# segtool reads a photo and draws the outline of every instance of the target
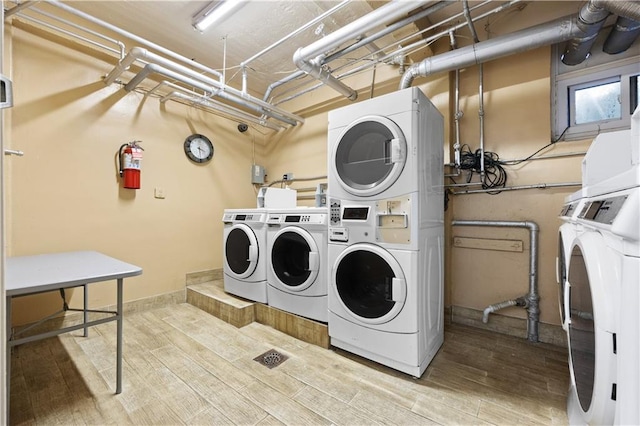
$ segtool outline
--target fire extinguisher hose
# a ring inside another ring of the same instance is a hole
[[[118,160],[119,176],[121,177],[123,176],[122,159],[122,152],[123,148],[130,144],[129,143],[125,143],[121,145],[118,152]]]

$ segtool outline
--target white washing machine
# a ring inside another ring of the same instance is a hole
[[[566,331],[568,330],[567,315],[566,316],[565,303],[567,286],[566,286],[574,241],[578,235],[583,232],[583,226],[577,222],[577,216],[581,211],[585,202],[582,190],[572,194],[565,199],[565,203],[560,213],[559,217],[564,223],[560,226],[558,236],[558,254],[556,258],[556,275],[559,297],[558,296],[562,328]]]
[[[293,209],[279,210],[269,210],[267,217],[267,257],[268,261],[267,276],[267,294],[269,305],[288,312],[326,323],[328,319],[327,290],[327,233],[328,213],[326,207],[301,207]]]
[[[224,227],[223,231],[224,281],[224,288],[226,292],[257,302],[267,303],[267,269],[266,226],[267,211],[263,209],[226,209],[223,216]]]
[[[444,128],[442,115],[416,86],[330,111],[328,115],[328,196],[343,200],[351,200],[370,197],[388,198],[419,191],[442,179],[443,137]]]
[[[640,110],[636,110],[631,131],[613,132],[597,136],[583,162],[583,186],[584,204],[574,221],[584,229],[573,240],[564,301],[567,320],[571,382],[567,408],[570,424],[640,424],[640,370],[638,361],[640,355],[640,219],[640,139],[638,123]]]
[[[443,307],[443,235],[440,229],[432,228],[427,232],[422,233],[421,250],[405,250],[385,248],[378,244],[364,242],[349,244],[329,244],[329,261],[331,265],[329,285],[329,333],[332,345],[416,377],[420,377],[443,343],[444,330]]]

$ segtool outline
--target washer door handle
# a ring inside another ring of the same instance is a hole
[[[318,252],[310,251],[308,257],[308,271],[317,271],[319,268],[319,254]]]
[[[257,246],[253,245],[250,245],[249,248],[248,258],[247,261],[251,262],[255,262],[258,258],[258,250]]]
[[[402,162],[404,159],[403,147],[400,140],[398,138],[394,138],[385,141],[385,164],[392,164]]]
[[[391,285],[392,289],[391,299],[395,302],[404,302],[405,298],[405,288],[406,290],[405,280],[393,277],[391,281]]]

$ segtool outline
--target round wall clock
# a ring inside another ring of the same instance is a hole
[[[199,134],[193,134],[186,139],[184,143],[184,150],[188,158],[193,161],[199,163],[204,163],[210,161],[214,154],[214,148],[212,143],[206,136]]]

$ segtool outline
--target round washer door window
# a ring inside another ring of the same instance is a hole
[[[613,385],[616,381],[614,346],[615,315],[612,301],[615,283],[619,278],[611,255],[602,236],[592,231],[579,237],[573,246],[568,274],[569,297],[565,307],[566,312],[569,317],[568,324],[570,359],[570,366],[574,383],[581,409],[586,413],[590,413],[591,420],[596,423],[612,424],[615,405],[611,399]]]
[[[255,270],[257,266],[259,253],[258,248],[258,243],[255,234],[251,228],[244,224],[235,224],[229,231],[226,238],[224,256],[230,273],[240,280],[249,277]]]
[[[286,227],[277,232],[273,239],[273,243],[271,249],[271,266],[274,273],[281,284],[293,291],[301,291],[309,287],[315,280],[318,274],[319,268],[319,252],[316,243],[308,232],[296,227]]]
[[[386,323],[396,317],[403,307],[406,299],[407,290],[404,274],[397,260],[387,251],[377,246],[362,243],[349,246],[336,260],[333,271],[333,284],[340,300],[345,309],[358,320],[365,323],[376,324]]]
[[[335,171],[339,182],[346,191],[358,196],[368,196],[375,195],[387,189],[398,179],[406,163],[407,151],[407,144],[401,129],[391,120],[385,117],[377,116],[366,116],[352,123],[339,137],[333,153]]]

